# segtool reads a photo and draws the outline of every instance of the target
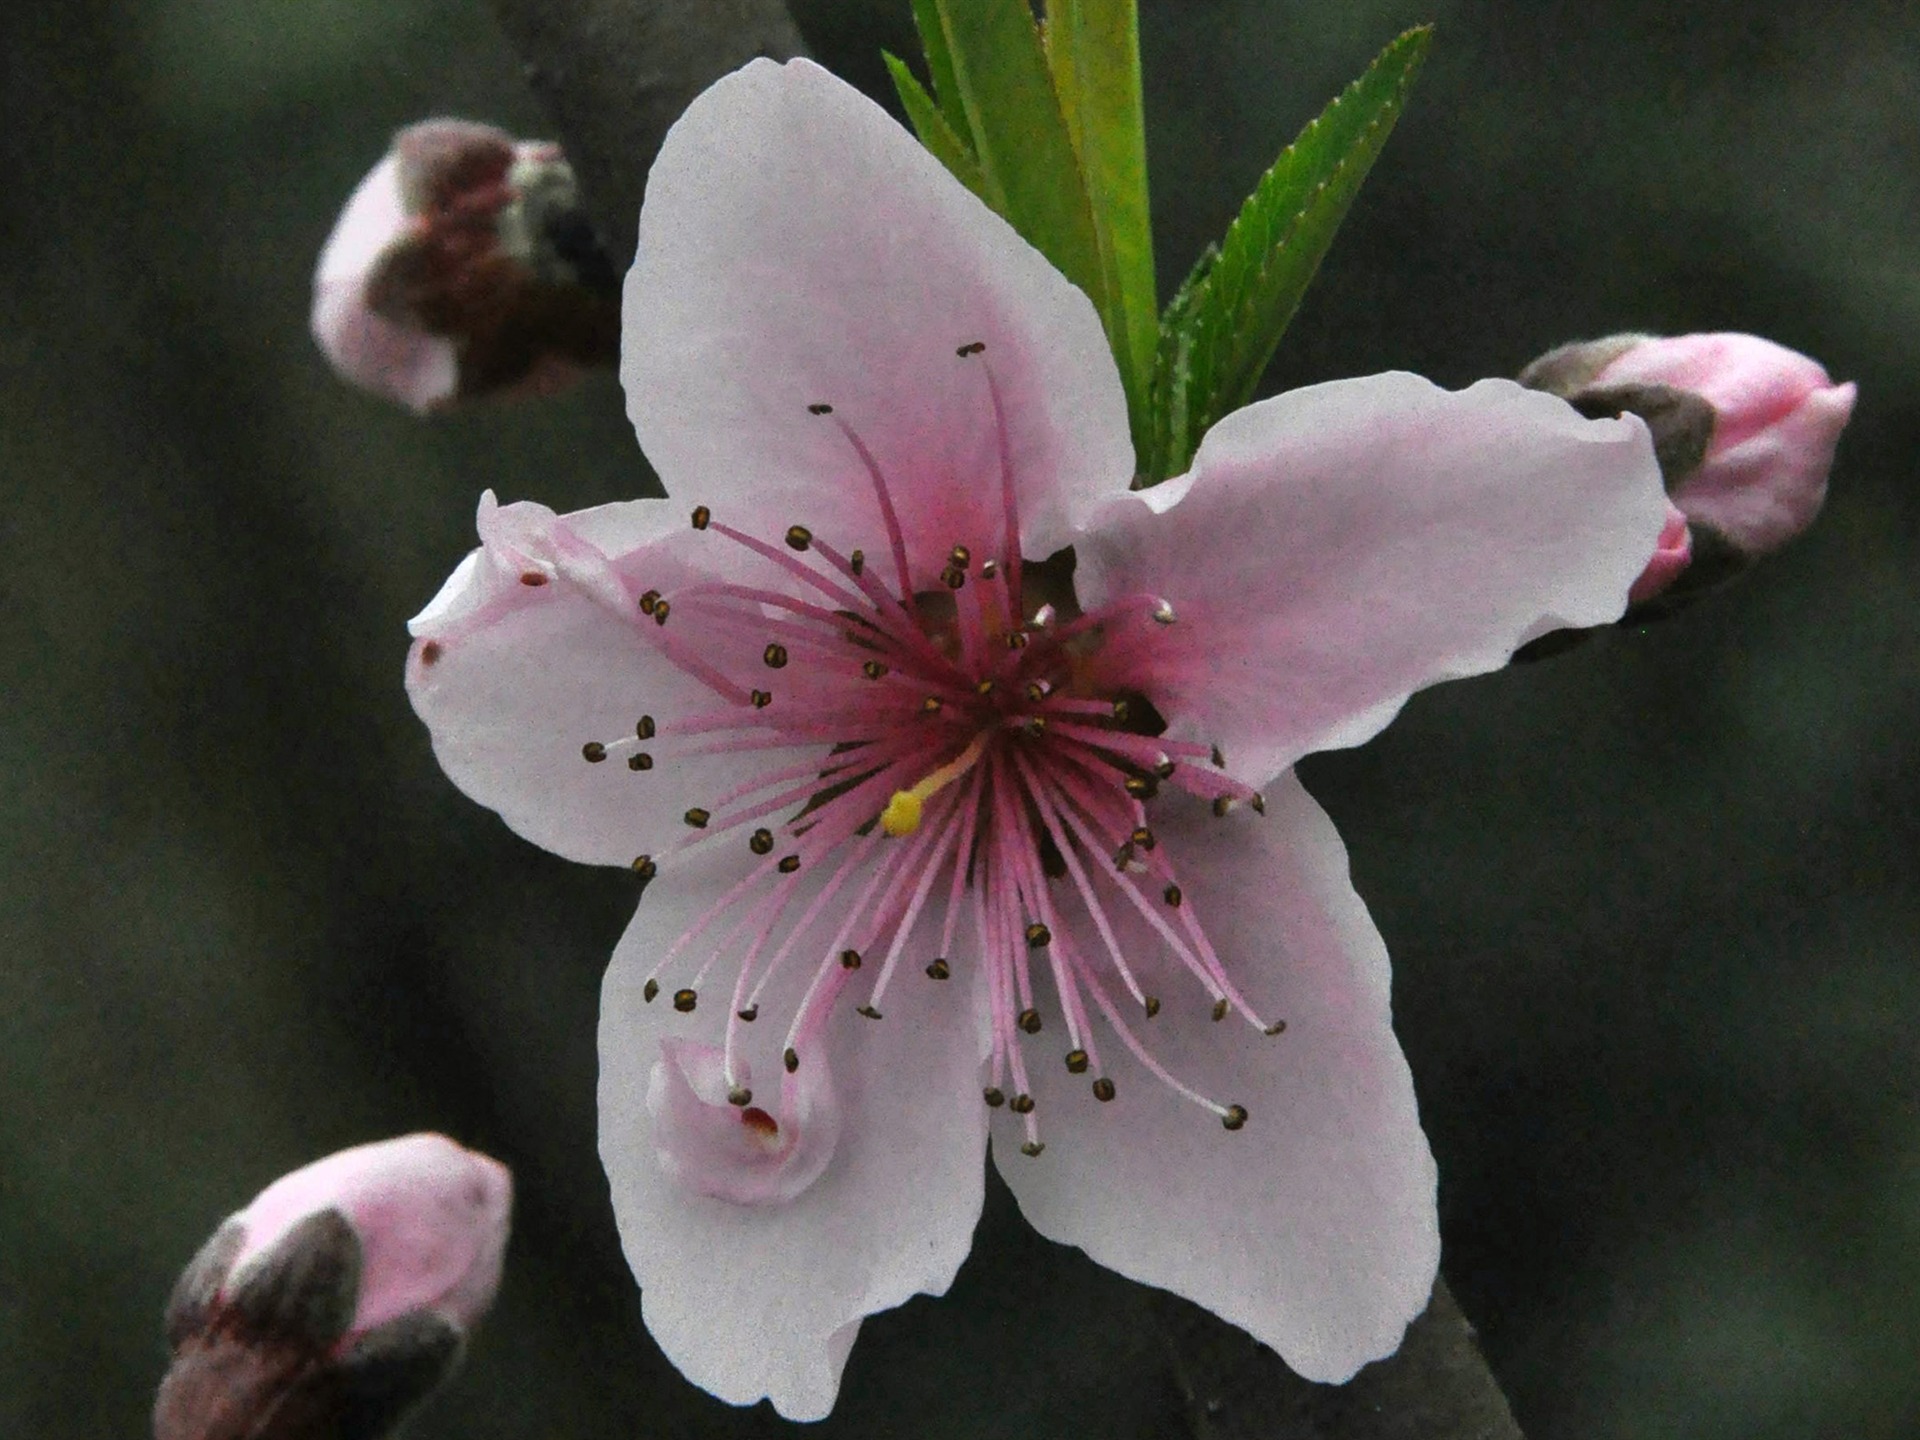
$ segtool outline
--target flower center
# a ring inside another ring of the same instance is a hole
[[[798,968],[812,971],[780,1052],[790,1078],[820,1042],[826,1017],[847,988],[865,988],[856,1012],[877,1022],[900,961],[913,945],[936,982],[968,962],[982,966],[993,1032],[986,1102],[1023,1116],[1026,1154],[1042,1151],[1023,1041],[1048,1028],[1035,994],[1037,971],[1050,977],[1070,1074],[1087,1074],[1098,1102],[1116,1098],[1090,1019],[1094,1012],[1149,1072],[1238,1131],[1246,1110],[1194,1091],[1155,1061],[1135,1022],[1161,1013],[1162,1000],[1142,987],[1112,915],[1131,909],[1200,991],[1215,1022],[1233,1011],[1273,1034],[1231,982],[1150,823],[1148,808],[1164,786],[1205,799],[1220,816],[1241,802],[1263,810],[1259,795],[1226,774],[1217,748],[1169,737],[1153,707],[1121,685],[1129,655],[1153,626],[1178,623],[1172,606],[1158,595],[1125,595],[1092,612],[1065,614],[1050,602],[1026,611],[1016,511],[1002,423],[1003,533],[957,536],[941,557],[938,589],[918,592],[886,478],[858,434],[824,404],[809,408],[838,427],[871,479],[893,553],[889,586],[857,549],[845,554],[797,523],[777,542],[733,528],[702,505],[692,513],[693,528],[765,561],[768,584],[705,580],[639,598],[669,655],[723,702],[707,714],[639,719],[632,737],[583,747],[592,764],[622,752],[635,771],[682,756],[765,756],[775,760],[683,817],[689,832],[671,847],[633,862],[645,882],[685,850],[745,834],[747,872],[660,957],[642,992],[651,1002],[668,972],[691,974],[671,996],[676,1009],[692,1011],[715,964],[737,966],[721,1063],[726,1097],[745,1124],[769,1135],[789,1118],[753,1108],[739,1049],[771,983]],[[961,917],[971,918],[972,955],[955,954]]]

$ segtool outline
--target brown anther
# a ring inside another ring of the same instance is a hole
[[[1015,1114],[1030,1114],[1035,1108],[1034,1098],[1029,1093],[1021,1092],[1012,1097],[1009,1103],[1009,1107]]]
[[[1283,1019],[1264,1027],[1263,1034],[1270,1037],[1284,1033],[1287,1028],[1287,1022]]]
[[[643,614],[652,615],[661,599],[661,592],[656,589],[650,589],[642,594],[639,598],[638,605]]]
[[[711,815],[709,811],[698,807],[687,809],[682,818],[686,824],[694,828],[705,828],[710,821]]]
[[[1099,1077],[1092,1082],[1092,1091],[1096,1099],[1104,1103],[1112,1101],[1115,1097],[1116,1089],[1113,1081],[1106,1077]]]
[[[922,700],[921,711],[925,714],[936,714],[942,709],[942,703],[938,697],[929,696]]]
[[[746,1023],[751,1023],[757,1019],[758,1011],[757,1003],[736,1012],[737,1018]]]
[[[864,1004],[856,1007],[856,1013],[871,1020],[880,1020],[883,1014],[870,1004]]]
[[[1006,1098],[1004,1093],[999,1087],[987,1087],[983,1093],[984,1102],[990,1107],[996,1108],[1005,1104]]]
[[[1113,700],[1111,707],[1112,718],[1116,721],[1124,723],[1130,715],[1130,704],[1125,698]]]
[[[1141,826],[1136,828],[1130,833],[1129,842],[1141,849],[1150,851],[1155,848],[1157,841],[1151,829],[1145,826]]]
[[[964,358],[981,353],[985,348],[984,342],[975,341],[959,346],[956,351],[957,356]]]
[[[763,828],[757,828],[749,838],[749,847],[751,852],[756,855],[763,856],[769,854],[774,844],[774,838],[770,830]]]
[[[729,1089],[727,1099],[729,1104],[743,1108],[750,1104],[752,1099],[752,1091],[745,1086],[734,1086]]]
[[[660,988],[658,981],[650,978],[645,983],[643,987],[643,1000],[647,1003],[651,1003],[658,995]]]
[[[862,672],[870,680],[877,681],[888,674],[888,667],[878,660],[868,660],[863,663]]]
[[[796,1073],[799,1067],[799,1057],[796,1050],[790,1047],[783,1052],[783,1063],[785,1070],[789,1073]]]
[[[1164,625],[1172,625],[1177,619],[1173,606],[1164,599],[1159,599],[1150,613],[1153,620],[1157,623]]]
[[[1215,797],[1211,804],[1212,813],[1217,817],[1222,818],[1229,814],[1235,805],[1233,797],[1226,795],[1220,795]]]
[[[767,645],[763,652],[763,662],[768,668],[777,669],[784,668],[788,662],[788,653],[785,647],[779,643],[775,642]]]
[[[1050,944],[1052,937],[1049,927],[1042,922],[1033,922],[1026,927],[1025,936],[1028,946],[1035,949],[1043,948]]]
[[[656,720],[650,715],[643,715],[638,720],[635,728],[636,738],[643,741],[653,739],[657,732]]]
[[[1229,1131],[1238,1131],[1244,1126],[1248,1118],[1248,1112],[1243,1106],[1236,1104],[1228,1105],[1226,1112],[1222,1118],[1223,1127]]]
[[[703,531],[707,529],[711,520],[711,509],[703,504],[694,508],[691,518],[693,528],[698,531]]]
[[[855,548],[848,557],[849,567],[856,577],[863,574],[865,566],[865,560],[864,551]]]
[[[589,741],[582,746],[582,755],[587,762],[596,764],[604,761],[608,757],[605,745],[596,741]]]
[[[797,524],[789,527],[785,535],[785,541],[789,548],[801,552],[808,551],[812,542],[812,533],[805,527]]]
[[[1036,680],[1029,683],[1026,689],[1026,695],[1029,702],[1037,704],[1045,700],[1051,692],[1052,686],[1046,680]]]
[[[1042,1020],[1038,1011],[1032,1008],[1028,1008],[1019,1012],[1016,1018],[1016,1024],[1019,1029],[1028,1034],[1038,1033],[1042,1028]]]
[[[966,575],[965,570],[957,566],[949,565],[941,571],[941,582],[951,590],[958,590],[964,586]]]
[[[936,980],[945,980],[950,978],[951,972],[950,966],[947,960],[943,958],[937,958],[926,967],[926,973],[929,978]]]
[[[1024,727],[1027,733],[1036,736],[1044,735],[1047,727],[1047,722],[1045,716],[1035,715],[1027,719]]]
[[[431,666],[437,663],[443,652],[443,648],[439,641],[427,641],[422,646],[420,652],[421,663],[425,666]]]
[[[1016,629],[1007,633],[1004,639],[1006,647],[1010,650],[1017,650],[1026,648],[1030,641],[1030,635],[1023,629]]]
[[[1148,995],[1144,997],[1143,1006],[1146,1016],[1150,1019],[1158,1015],[1161,1009],[1161,1000],[1156,996]]]
[[[990,558],[982,562],[979,572],[982,579],[989,580],[997,578],[999,571],[999,566],[996,560]]]
[[[957,544],[952,547],[948,558],[950,565],[963,569],[969,566],[971,559],[970,549],[963,545]]]
[[[825,415],[833,413],[833,405],[826,403],[814,403],[807,406],[808,412],[813,415]]]
[[[988,678],[980,681],[976,686],[976,693],[983,698],[991,695],[996,688],[994,679]]]
[[[1266,813],[1266,803],[1263,795],[1256,791],[1250,798],[1248,803],[1255,813],[1263,815]]]
[[[1021,1144],[1020,1149],[1022,1155],[1031,1158],[1038,1157],[1045,1149],[1044,1142],[1036,1141],[1026,1141]]]
[[[750,700],[753,707],[757,709],[764,709],[770,704],[773,697],[770,692],[755,689],[750,692]]]
[[[667,600],[663,599],[657,602],[653,612],[653,617],[657,626],[665,626],[671,610],[670,604]]]
[[[1216,744],[1210,748],[1210,758],[1213,765],[1217,768],[1224,768],[1226,763],[1224,753],[1220,746]]]
[[[1116,869],[1125,871],[1135,860],[1135,847],[1130,840],[1118,847],[1113,857],[1113,862]]]
[[[1224,1019],[1229,1010],[1229,1002],[1224,996],[1214,1002],[1211,1012],[1212,1021],[1218,1022]]]
[[[1084,1073],[1087,1069],[1089,1064],[1089,1055],[1085,1050],[1076,1049],[1067,1053],[1065,1057],[1065,1066],[1069,1073],[1076,1074]]]
[[[631,863],[631,870],[643,880],[651,880],[657,873],[657,865],[651,856],[643,854],[635,858]]]
[[[629,770],[636,772],[650,771],[654,765],[654,759],[649,752],[637,752],[628,758],[627,763]]]
[[[860,969],[862,962],[862,957],[858,949],[848,948],[842,950],[839,958],[841,966],[845,969],[851,971]]]
[[[697,992],[689,987],[675,992],[672,998],[672,1002],[675,1010],[681,1013],[692,1013],[697,1007]]]
[[[1158,782],[1151,777],[1129,776],[1124,780],[1124,787],[1129,795],[1136,799],[1145,800],[1153,798],[1158,794]]]
[[[537,571],[528,571],[522,573],[519,578],[522,585],[531,588],[536,588],[544,586],[549,583],[548,578],[545,574]]]
[[[795,853],[782,858],[777,864],[777,869],[783,874],[793,874],[800,868],[800,857]]]
[[[1183,899],[1183,892],[1178,884],[1170,883],[1164,888],[1163,895],[1164,902],[1172,907],[1179,907]]]

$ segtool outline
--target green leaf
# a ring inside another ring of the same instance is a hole
[[[1218,246],[1209,243],[1169,303],[1159,327],[1148,401],[1150,420],[1147,445],[1137,449],[1140,472],[1149,484],[1170,477],[1177,469],[1168,468],[1168,458],[1190,433],[1193,328],[1191,322],[1195,303],[1220,252]],[[1184,454],[1176,468],[1184,468]]]
[[[1365,73],[1313,120],[1266,174],[1225,235],[1219,256],[1193,288],[1171,338],[1163,326],[1160,366],[1180,369],[1184,401],[1179,425],[1163,422],[1169,438],[1151,473],[1156,480],[1184,469],[1205,430],[1223,415],[1248,402],[1341,223],[1398,118],[1431,39],[1431,26],[1407,31],[1386,47]]]
[[[1028,0],[930,0],[938,14],[941,34],[984,183],[983,197],[1093,301],[1113,339],[1117,331],[1086,186]]]
[[[915,23],[927,63],[933,94],[938,100],[941,112],[951,130],[965,141],[968,152],[972,151],[971,138],[940,16],[940,0],[912,0]]]
[[[979,163],[965,143],[954,131],[935,101],[920,84],[903,61],[883,51],[883,55],[905,109],[923,145],[968,188],[984,199],[984,180]]]
[[[1048,0],[1044,46],[1065,121],[1087,186],[1104,279],[1109,297],[1108,332],[1127,385],[1138,450],[1147,429],[1143,394],[1153,362],[1158,322],[1147,175],[1136,0]]]

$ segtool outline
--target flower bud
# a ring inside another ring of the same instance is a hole
[[[1824,369],[1810,358],[1752,335],[1717,333],[1666,338],[1626,335],[1562,346],[1530,364],[1520,376],[1522,383],[1562,396],[1589,417],[1634,412],[1650,426],[1669,493],[1692,533],[1691,560],[1677,555],[1671,523],[1632,597],[1637,604],[1660,594],[1672,602],[1710,587],[1802,533],[1821,508],[1835,449],[1856,400],[1854,384],[1833,385]]]
[[[438,1135],[421,1134],[348,1149],[283,1176],[222,1225],[182,1274],[167,1308],[166,1331],[174,1356],[155,1403],[155,1440],[314,1440],[338,1434],[381,1436],[453,1372],[468,1332],[489,1306],[498,1287],[511,1207],[511,1176],[501,1164]]]
[[[326,243],[315,275],[312,327],[315,338],[341,378],[424,413],[483,395],[552,392],[592,367],[611,365],[618,356],[619,282],[580,207],[573,172],[556,145],[516,140],[494,127],[456,120],[432,120],[399,131],[389,152],[355,190]]]

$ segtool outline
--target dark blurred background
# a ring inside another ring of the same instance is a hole
[[[1571,338],[1622,330],[1752,329],[1807,351],[1862,388],[1825,517],[1803,542],[1679,621],[1418,699],[1382,739],[1304,769],[1351,845],[1357,880],[1395,954],[1397,1012],[1441,1170],[1447,1272],[1533,1440],[1920,1434],[1920,760],[1916,455],[1920,453],[1920,13],[1904,3],[1143,0],[1145,61],[1163,288],[1222,227],[1276,149],[1404,24],[1441,22],[1412,105],[1270,374],[1270,387],[1400,366],[1460,385]],[[421,423],[335,383],[306,337],[310,268],[340,204],[399,124],[444,112],[544,130],[481,0],[59,0],[7,9],[0,106],[0,684],[0,1436],[49,1440],[139,1436],[163,1359],[157,1316],[174,1274],[219,1218],[280,1172],[345,1143],[437,1127],[512,1163],[521,1197],[507,1285],[462,1381],[417,1423],[418,1438],[769,1436],[785,1427],[692,1391],[646,1339],[594,1152],[596,990],[632,887],[524,845],[442,779],[400,688],[404,625],[467,547],[481,489],[573,509],[651,485],[610,377],[554,401]],[[1165,1364],[1138,1290],[1031,1236],[998,1190],[954,1295],[869,1320],[825,1436],[1118,1438],[1155,1433],[1167,1416]],[[879,95],[879,48],[910,46],[906,0],[802,0],[794,9],[819,58]]]

